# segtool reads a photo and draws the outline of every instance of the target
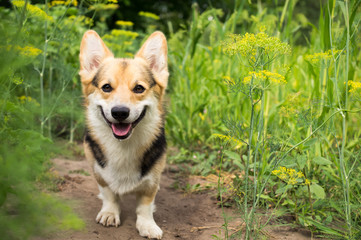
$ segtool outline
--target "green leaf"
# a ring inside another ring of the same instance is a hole
[[[261,194],[258,196],[262,199],[269,200],[269,201],[273,201],[275,199],[273,199],[267,195],[263,194]]]
[[[283,166],[288,168],[292,168],[296,167],[296,161],[295,157],[291,156],[287,156],[282,162],[282,164]]]
[[[309,140],[302,145],[309,147],[307,146],[311,146],[315,144],[318,140],[317,138],[313,138]]]
[[[238,161],[241,161],[240,155],[238,153],[226,150],[224,152],[226,156],[227,156],[231,159]]]
[[[326,194],[325,193],[324,188],[319,185],[314,183],[310,187],[311,193],[313,193],[314,194],[316,199],[324,199]]]
[[[285,192],[289,189],[293,187],[289,185],[287,185],[281,188],[278,188],[275,193],[279,195],[280,194],[286,193]]]
[[[344,236],[343,232],[335,228],[331,228],[327,226],[323,223],[316,221],[309,217],[310,218],[307,218],[308,221],[322,232],[328,234],[337,236],[343,238]]]
[[[300,170],[301,170],[303,169],[307,162],[307,157],[304,155],[300,155],[298,156],[297,157],[297,163]]]
[[[318,156],[316,156],[313,160],[313,162],[319,165],[331,165],[332,163],[332,162],[325,158]]]

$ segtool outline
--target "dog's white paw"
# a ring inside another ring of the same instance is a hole
[[[110,212],[104,211],[100,211],[97,216],[96,219],[96,221],[104,226],[113,226],[117,227],[120,226],[120,220],[119,213]]]
[[[153,219],[149,220],[141,217],[138,217],[136,224],[136,227],[139,232],[140,236],[145,237],[152,239],[161,239],[163,234],[162,230],[159,228]]]

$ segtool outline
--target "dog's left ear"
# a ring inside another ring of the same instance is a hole
[[[85,79],[87,79],[95,73],[99,68],[101,64],[105,59],[110,57],[114,57],[113,53],[107,48],[105,44],[100,37],[96,32],[92,30],[88,30],[88,31],[84,33],[81,43],[79,56],[80,60],[80,65],[81,69],[79,74]]]
[[[165,37],[163,33],[159,31],[156,31],[150,36],[142,46],[138,52],[135,57],[139,57],[144,59],[148,64],[156,78],[159,85],[164,89],[167,87],[169,72],[168,74],[167,55],[167,42]]]

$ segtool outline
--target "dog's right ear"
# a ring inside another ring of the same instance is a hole
[[[100,66],[101,62],[105,59],[109,57],[114,57],[113,53],[107,48],[105,44],[100,37],[96,32],[92,30],[88,30],[88,31],[84,33],[81,43],[80,50],[80,56],[79,54],[80,62],[80,71],[79,73],[83,80],[89,79]]]

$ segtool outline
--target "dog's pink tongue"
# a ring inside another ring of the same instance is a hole
[[[130,124],[122,123],[112,123],[112,129],[114,134],[118,136],[124,136],[128,134],[131,129],[131,124],[129,123]]]

